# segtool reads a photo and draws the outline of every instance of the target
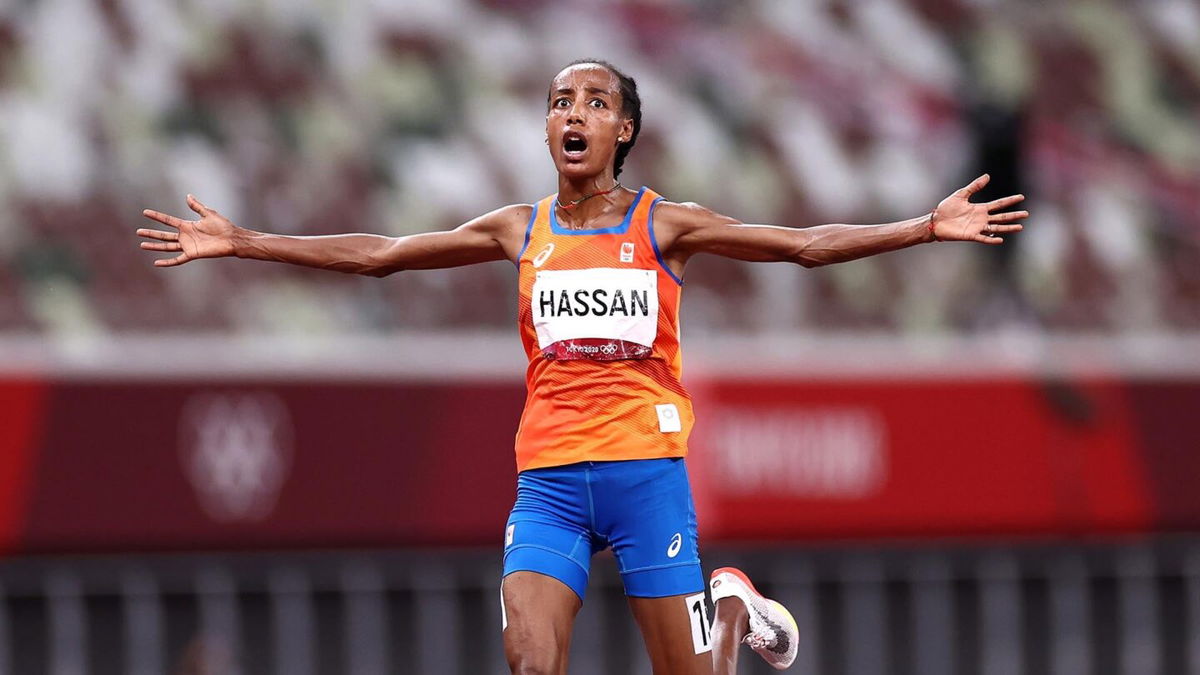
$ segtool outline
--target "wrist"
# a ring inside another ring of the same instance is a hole
[[[936,209],[927,216],[927,221],[925,226],[926,236],[925,242],[939,242],[943,240],[937,235],[934,217]]]
[[[251,240],[256,233],[246,229],[235,226],[229,238],[230,248],[230,253],[231,257],[244,258],[250,257],[251,244]]]

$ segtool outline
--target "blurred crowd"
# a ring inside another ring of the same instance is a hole
[[[515,320],[515,271],[506,263],[371,279],[230,259],[156,270],[133,234],[146,207],[183,215],[189,191],[247,228],[304,235],[359,231],[396,235],[448,228],[504,204],[535,201],[557,189],[543,139],[547,84],[562,64],[579,57],[607,58],[637,79],[644,103],[645,127],[621,178],[627,186],[648,185],[675,201],[695,201],[745,221],[801,227],[827,222],[880,222],[918,216],[985,169],[994,177],[985,199],[1020,190],[1029,196],[1027,230],[1001,247],[944,243],[819,270],[699,258],[688,266],[684,313],[689,332],[870,331],[903,334],[971,333],[998,327],[1088,333],[1188,332],[1200,329],[1200,4],[1192,0],[819,0],[700,1],[406,0],[39,0],[0,3],[0,334],[99,335],[131,332],[344,333],[509,328]]]

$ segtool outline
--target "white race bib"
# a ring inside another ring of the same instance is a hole
[[[564,360],[583,359],[599,360],[642,359],[650,357],[657,332],[659,315],[656,271],[640,269],[592,268],[577,270],[550,270],[537,272],[531,296],[533,323],[545,358]]]

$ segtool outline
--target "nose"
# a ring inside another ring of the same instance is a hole
[[[567,119],[567,124],[582,124],[584,121],[584,117],[586,106],[586,104],[577,100],[571,107],[568,114]]]

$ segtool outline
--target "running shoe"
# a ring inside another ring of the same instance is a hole
[[[745,574],[736,568],[726,567],[713,571],[710,580],[711,598],[714,604],[722,598],[735,597],[741,600],[747,609],[749,617],[749,631],[742,641],[756,652],[772,667],[779,670],[787,669],[796,659],[798,644],[798,627],[793,617],[783,605],[760,594]]]

